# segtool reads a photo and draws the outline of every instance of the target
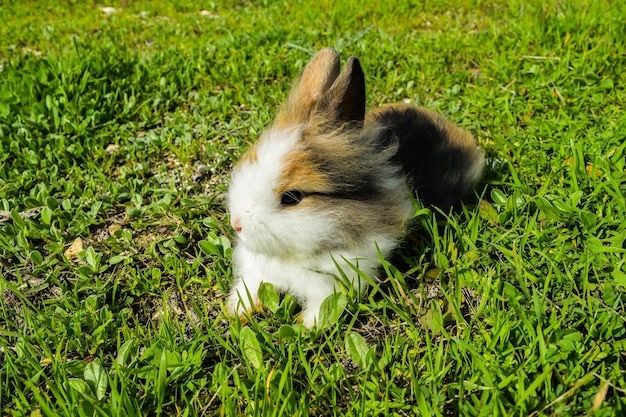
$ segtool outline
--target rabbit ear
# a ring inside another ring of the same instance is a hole
[[[348,59],[344,69],[331,86],[324,99],[320,104],[320,112],[328,115],[330,119],[336,122],[363,122],[365,114],[366,100],[365,81],[364,74],[358,59],[353,56]]]
[[[276,123],[280,125],[287,126],[302,123],[308,121],[312,112],[317,106],[320,101],[336,79],[339,74],[340,62],[338,53],[333,48],[326,48],[319,51],[306,66],[299,82],[292,90],[285,106],[281,110],[276,118]]]

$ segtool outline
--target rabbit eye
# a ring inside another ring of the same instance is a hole
[[[304,197],[304,193],[300,191],[295,190],[291,190],[282,194],[280,202],[282,206],[293,206],[299,204]]]

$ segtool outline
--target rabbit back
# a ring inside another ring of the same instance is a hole
[[[381,150],[396,147],[391,159],[393,164],[399,165],[409,189],[417,194],[418,198],[427,206],[434,206],[444,209],[448,208],[472,191],[481,176],[484,164],[484,155],[471,134],[455,125],[443,116],[421,107],[405,105],[390,105],[371,111],[366,117],[366,125],[378,131],[378,142]]]

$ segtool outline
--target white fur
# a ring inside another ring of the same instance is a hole
[[[321,303],[337,289],[338,265],[357,289],[365,289],[367,283],[359,282],[358,276],[349,264],[354,265],[373,279],[381,262],[377,247],[383,256],[387,256],[397,245],[397,237],[382,234],[370,236],[354,247],[328,253],[316,253],[317,242],[338,239],[333,235],[338,229],[337,218],[320,211],[298,207],[295,211],[281,208],[279,198],[274,191],[283,168],[283,160],[287,153],[296,150],[300,128],[285,130],[269,130],[263,134],[256,148],[256,161],[249,160],[234,169],[228,195],[228,203],[232,221],[240,224],[239,240],[234,251],[235,279],[228,301],[228,310],[233,315],[252,310],[258,302],[258,289],[262,282],[272,283],[278,291],[291,293],[301,301],[303,306],[302,319],[304,325],[310,327],[317,322]],[[391,188],[399,187],[401,179],[390,179],[385,185]],[[407,217],[411,208],[407,195]]]
[[[236,168],[232,175],[228,198],[229,209],[232,221],[236,220],[240,223],[242,231],[239,235],[239,243],[252,251],[269,255],[295,259],[310,256],[309,251],[316,246],[314,242],[329,236],[336,228],[324,214],[310,210],[303,214],[303,210],[281,210],[279,197],[274,190],[278,185],[278,180],[283,168],[283,159],[287,153],[297,148],[296,143],[300,134],[300,128],[285,130],[270,130],[262,136],[256,150],[258,162],[242,164]]]
[[[234,253],[235,273],[236,278],[229,297],[228,304],[231,314],[239,314],[245,311],[250,311],[259,302],[257,291],[262,282],[272,283],[278,291],[291,293],[302,302],[302,323],[308,327],[314,326],[318,320],[320,307],[324,299],[333,294],[337,289],[338,266],[357,290],[365,290],[367,286],[349,264],[353,265],[368,276],[374,278],[380,263],[380,258],[374,242],[377,243],[382,255],[385,256],[396,247],[396,238],[388,236],[372,236],[368,243],[348,251],[339,251],[323,254],[310,258],[305,261],[299,260],[285,259],[252,251],[243,244],[236,245]]]

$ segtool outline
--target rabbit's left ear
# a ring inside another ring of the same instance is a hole
[[[306,66],[299,81],[294,85],[287,101],[278,114],[276,118],[276,123],[280,126],[286,126],[295,125],[309,121],[312,113],[318,106],[320,102],[338,77],[340,68],[340,61],[338,53],[333,48],[326,48],[319,51]]]
[[[331,120],[335,122],[363,122],[365,114],[366,100],[365,81],[364,74],[359,61],[356,57],[352,56],[348,60],[343,70],[339,75],[318,105],[316,110],[320,113],[325,115]]]

